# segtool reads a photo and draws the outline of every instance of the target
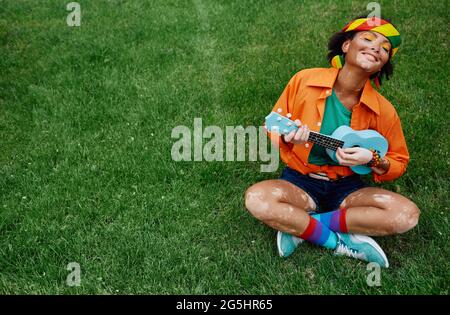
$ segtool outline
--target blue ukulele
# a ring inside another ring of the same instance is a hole
[[[336,157],[336,151],[339,147],[343,148],[358,147],[369,149],[374,149],[378,151],[381,157],[385,157],[388,147],[388,142],[381,134],[373,130],[368,130],[356,131],[347,126],[340,126],[333,132],[331,136],[324,135],[310,130],[308,141],[326,148],[326,152],[335,162],[339,163]],[[297,125],[291,120],[275,112],[271,112],[265,119],[265,126],[270,131],[274,131],[279,134],[285,135],[298,129]],[[369,167],[364,165],[358,165],[349,167],[357,174],[368,174],[373,170]]]

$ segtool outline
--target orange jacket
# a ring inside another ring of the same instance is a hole
[[[368,79],[362,93],[359,103],[353,107],[350,127],[355,130],[374,129],[385,137],[389,144],[388,151],[385,157],[389,160],[390,166],[387,172],[381,175],[372,172],[374,181],[378,183],[395,179],[401,176],[406,170],[409,159],[409,155],[399,117],[393,105],[374,89]],[[331,91],[338,74],[339,70],[334,68],[314,68],[300,71],[293,76],[272,110],[276,111],[281,108],[283,116],[290,112],[292,120],[298,119],[313,131],[319,132],[324,113],[326,98],[331,95]],[[281,159],[290,167],[304,174],[312,172],[325,172],[331,178],[350,175],[354,173],[348,166],[313,165],[308,163],[308,157],[312,147],[311,143],[296,145],[279,141]]]

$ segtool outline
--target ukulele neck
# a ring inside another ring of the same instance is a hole
[[[344,143],[343,141],[318,133],[319,132],[310,131],[308,141],[312,142],[320,146],[322,146],[328,149],[335,151],[340,147],[343,147]]]

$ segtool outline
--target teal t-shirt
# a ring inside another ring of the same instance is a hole
[[[333,88],[332,95],[327,98],[325,105],[324,115],[323,120],[321,126],[320,133],[326,135],[330,135],[339,127],[343,125],[350,126],[352,112],[347,109],[340,101],[336,95]],[[314,143],[308,158],[308,163],[316,165],[340,165],[333,161],[328,155],[324,147],[315,144]]]

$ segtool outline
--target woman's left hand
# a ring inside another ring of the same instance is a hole
[[[366,164],[372,160],[373,155],[372,151],[364,148],[358,147],[354,147],[350,148],[338,148],[336,152],[336,157],[340,165],[345,166],[349,166],[362,165]]]

